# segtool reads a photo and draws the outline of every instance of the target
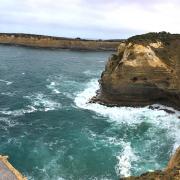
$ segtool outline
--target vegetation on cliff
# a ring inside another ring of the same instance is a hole
[[[176,39],[180,39],[180,34],[172,34],[168,32],[162,31],[164,32],[152,32],[145,34],[133,36],[129,38],[128,38],[127,42],[132,42],[136,43],[140,42],[143,43],[151,41],[151,42],[155,42],[160,41],[168,45],[168,42]]]

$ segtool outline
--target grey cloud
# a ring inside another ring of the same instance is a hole
[[[153,14],[152,11],[156,11],[157,17],[161,20],[164,16],[155,9],[158,4],[174,3],[176,6],[180,6],[179,1],[175,0],[153,0],[149,1],[141,0],[52,0],[1,0],[0,9],[0,31],[22,32],[44,34],[63,36],[95,38],[122,38],[139,33],[145,32],[149,30],[157,31],[159,28],[157,27],[158,23],[151,15]],[[135,8],[139,8],[135,12],[140,14],[141,19],[133,19],[134,15],[131,11]],[[155,22],[154,28],[149,27],[147,21],[151,21],[149,23]],[[170,26],[171,20],[168,19],[166,27]],[[180,25],[179,22],[176,22],[172,25],[176,24],[178,29]],[[123,14],[121,11],[125,6]],[[141,15],[141,11],[146,14]],[[139,22],[136,27],[135,22]],[[175,15],[171,17],[174,18]]]

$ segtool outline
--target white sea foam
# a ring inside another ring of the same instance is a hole
[[[178,116],[180,116],[180,112],[174,110],[175,114],[169,114],[164,110],[165,106],[164,107],[163,105],[161,109],[155,109],[153,110],[149,108],[149,106],[141,108],[125,107],[109,107],[101,105],[97,103],[89,103],[89,101],[92,97],[96,95],[96,92],[99,88],[98,82],[96,79],[92,79],[87,85],[84,91],[78,93],[74,101],[77,107],[94,111],[95,112],[99,115],[109,118],[110,121],[114,121],[117,123],[137,124],[147,121],[150,123],[152,123],[163,126],[168,126],[177,122]],[[161,107],[161,104],[157,106]]]
[[[4,115],[15,116],[21,116],[27,113],[31,113],[35,111],[37,111],[37,109],[32,106],[28,106],[24,109],[12,110],[0,110],[0,113]]]
[[[77,95],[75,94],[74,93],[74,88],[79,87],[79,83],[75,81],[69,80],[67,78],[60,75],[58,76],[51,77],[47,79],[47,82],[49,82],[49,84],[45,86],[52,91],[52,94],[59,94],[63,95],[68,98],[71,99],[75,99],[73,98]]]
[[[2,123],[4,123],[3,127],[1,124],[1,128],[5,129],[6,131],[8,127],[12,127],[18,124],[18,123],[11,119],[3,117],[0,117],[0,123],[4,122]]]
[[[43,111],[47,111],[60,109],[63,106],[58,102],[54,102],[56,101],[52,100],[43,94],[41,93],[38,94],[37,92],[37,94],[29,96],[25,96],[25,98],[29,99],[31,102],[31,104],[34,109],[34,110]]]
[[[3,82],[7,84],[5,85],[9,85],[13,83],[12,82],[1,79],[0,78],[0,82]]]
[[[89,101],[92,97],[96,95],[96,92],[99,88],[98,82],[95,78],[88,83],[84,91],[78,93],[74,101],[77,107],[80,108],[90,110],[95,112],[98,116],[102,116],[107,118],[107,121],[113,122],[117,125],[126,124],[129,126],[133,126],[146,122],[157,128],[164,129],[166,129],[169,136],[174,139],[174,151],[180,144],[180,124],[179,122],[180,112],[168,107],[156,104],[157,105],[152,105],[156,108],[152,109],[149,106],[140,108],[124,107],[108,107],[101,105],[97,103],[89,103]],[[134,158],[135,161],[134,155],[130,146],[131,145],[125,144],[125,150],[117,157],[118,161],[118,165],[116,166],[116,170],[118,173],[118,166],[119,168],[119,174],[124,175],[122,176],[130,175],[131,161],[129,160]],[[171,114],[165,111],[165,109],[171,110],[175,112]],[[153,136],[157,136],[154,133]]]
[[[125,142],[123,139],[119,139],[116,137],[109,137],[103,134],[97,134],[89,130],[85,130],[86,133],[88,133],[89,139],[93,142],[94,146],[94,151],[98,150],[100,146],[100,147],[105,146],[111,147],[112,151],[114,149],[122,149],[118,154],[115,150],[115,152],[113,152],[116,157],[117,161],[117,163],[115,167],[116,174],[121,177],[129,176],[131,172],[132,166],[132,162],[134,162],[138,161],[138,156],[136,155],[129,142]],[[100,141],[100,144],[99,143]]]
[[[124,176],[122,177],[130,176],[131,174],[131,169],[132,165],[131,165],[133,161],[137,161],[138,158],[133,151],[133,149],[131,147],[130,143],[124,143],[123,146],[123,150],[117,157],[118,162],[116,166],[115,165],[116,174],[120,176],[120,177]]]
[[[57,94],[61,93],[60,92],[57,86],[60,84],[56,82],[51,81],[53,82],[50,82],[50,84],[46,86],[48,89],[52,90],[53,93]]]
[[[7,92],[2,92],[1,95],[7,96],[11,97],[15,95],[15,93]]]
[[[40,93],[39,94],[35,94],[30,96],[24,96],[24,98],[28,99],[30,101],[30,105],[28,105],[22,109],[12,110],[6,109],[2,109],[0,110],[0,114],[12,116],[22,116],[22,115],[38,111],[50,111],[60,109],[62,108],[62,105],[58,102],[56,102],[45,96],[44,94]]]
[[[61,93],[60,89],[61,83],[62,85],[62,80],[64,80],[64,77],[61,75],[58,75],[54,76],[50,76],[49,79],[48,77],[46,81],[50,84],[46,85],[47,88],[51,90],[53,94],[60,94]]]

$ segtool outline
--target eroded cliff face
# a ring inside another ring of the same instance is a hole
[[[159,170],[152,172],[148,172],[136,177],[134,176],[123,178],[120,179],[123,180],[179,180],[180,178],[180,146],[176,151],[174,155],[171,158],[166,169],[164,170]]]
[[[76,39],[70,38],[66,38],[47,36],[38,35],[24,34],[9,34],[1,33],[0,36],[0,44],[20,45],[25,46],[35,47],[48,48],[58,48],[65,49],[84,50],[95,50],[112,51],[116,51],[119,43],[122,41],[120,40],[88,40],[77,38]]]
[[[129,39],[125,42],[120,44],[117,53],[112,56],[107,63],[104,71],[99,82],[100,82],[101,89],[99,90],[98,95],[92,100],[108,105],[117,105],[138,106],[147,105],[155,103],[167,104],[171,106],[180,107],[180,36],[178,35],[156,33],[153,38],[146,35],[134,37]]]

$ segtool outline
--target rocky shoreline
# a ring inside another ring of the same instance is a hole
[[[173,107],[178,110],[180,110],[180,34],[172,34],[164,32],[158,33],[149,33],[132,37],[121,43],[118,47],[117,53],[112,55],[109,59],[99,81],[100,88],[97,92],[96,96],[89,101],[93,103],[96,102],[108,106],[131,106],[135,107],[151,105],[156,103]],[[136,177],[130,176],[132,177],[121,178],[121,180],[145,180],[149,179],[156,180],[180,180],[180,146],[170,160],[166,169],[152,172],[148,172]]]
[[[0,44],[15,45],[16,45],[40,48],[55,48],[64,49],[79,50],[98,51],[116,51],[119,44],[119,43],[123,41],[123,40],[97,40],[90,40],[78,38],[73,39],[73,38],[56,37],[50,36],[38,35],[30,34],[10,33],[0,33]]]

